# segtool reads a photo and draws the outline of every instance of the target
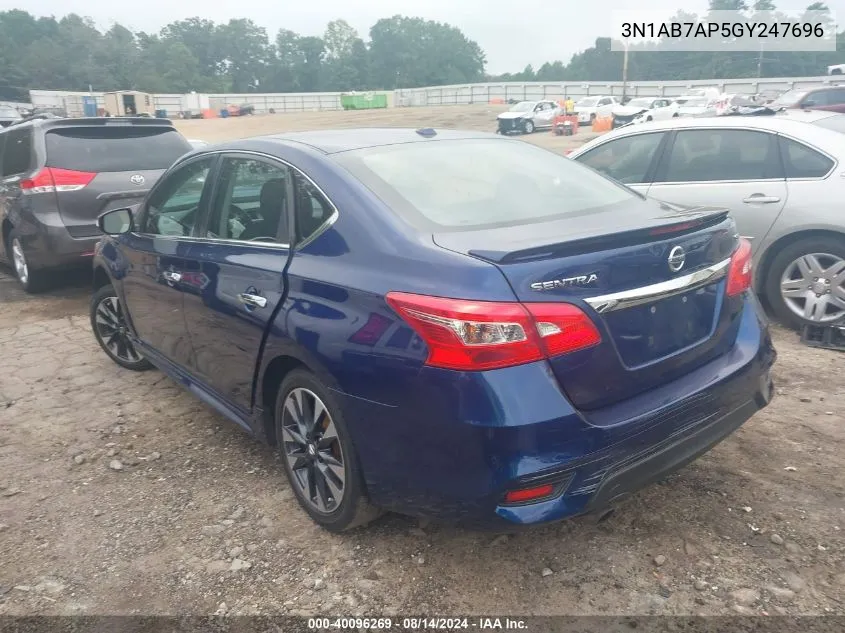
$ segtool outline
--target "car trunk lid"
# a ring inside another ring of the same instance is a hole
[[[592,318],[602,336],[600,345],[552,358],[549,365],[574,406],[587,410],[614,404],[695,369],[732,347],[736,333],[736,313],[741,307],[739,300],[725,298],[725,276],[737,239],[734,224],[724,209],[681,207],[638,198],[623,209],[614,207],[580,217],[515,226],[434,234],[434,240],[439,246],[492,262],[503,272],[521,303],[561,302],[578,305]]]

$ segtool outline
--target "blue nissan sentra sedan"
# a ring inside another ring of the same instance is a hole
[[[524,142],[487,134],[426,129],[362,129],[267,136],[200,148],[177,160],[138,207],[108,211],[98,221],[106,237],[97,245],[91,323],[98,342],[111,359],[129,370],[160,369],[226,417],[277,449],[301,507],[320,525],[335,532],[361,525],[387,510],[444,520],[480,529],[507,530],[602,510],[696,458],[733,432],[772,399],[770,370],[776,356],[763,314],[751,289],[751,250],[724,209],[670,205],[648,199],[574,161]]]

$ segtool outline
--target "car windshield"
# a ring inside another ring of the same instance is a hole
[[[651,108],[654,99],[648,98],[637,98],[629,101],[627,105],[632,107],[647,108]]]
[[[771,105],[774,106],[788,106],[801,101],[807,95],[807,91],[791,90],[782,94],[773,101]]]
[[[568,217],[576,220],[597,210],[636,198],[637,194],[572,160],[530,144],[517,141],[486,139],[467,139],[382,146],[346,152],[335,159],[401,216],[421,230],[433,232],[515,225]]]
[[[842,133],[845,133],[845,114],[836,114],[831,116],[812,121],[813,124],[823,128]]]
[[[580,100],[576,102],[575,106],[586,107],[590,107],[596,105],[600,97],[588,97]]]
[[[521,102],[510,108],[510,112],[527,112],[532,111],[535,105],[535,102]]]

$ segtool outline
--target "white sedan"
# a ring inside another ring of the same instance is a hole
[[[676,115],[678,105],[670,99],[663,97],[640,97],[629,100],[625,105],[616,106],[612,109],[613,127],[618,127],[631,123],[637,124],[657,120],[663,120],[671,118]]]

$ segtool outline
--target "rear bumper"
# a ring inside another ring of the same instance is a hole
[[[371,498],[378,505],[394,511],[449,521],[478,529],[505,530],[562,519],[599,510],[692,461],[733,432],[770,401],[772,390],[770,370],[776,356],[761,308],[751,293],[747,294],[735,345],[728,353],[678,379],[616,405],[587,413],[579,412],[568,402],[545,362],[486,372],[461,373],[425,368],[397,399],[401,406],[386,406],[345,395],[344,406]],[[550,480],[557,482],[558,496],[541,502],[512,506],[502,504],[505,491]]]
[[[57,226],[38,223],[31,231],[24,234],[23,243],[29,265],[34,269],[42,269],[66,266],[90,266],[95,246],[102,236],[75,238],[70,235],[64,225]]]

